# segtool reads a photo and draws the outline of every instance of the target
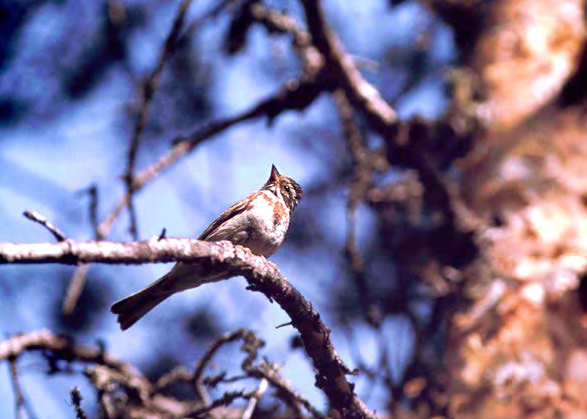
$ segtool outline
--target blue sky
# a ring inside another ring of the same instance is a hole
[[[48,233],[22,216],[22,210],[37,210],[54,222],[71,238],[91,240],[87,200],[78,192],[95,183],[100,189],[100,216],[106,216],[123,191],[120,176],[124,170],[129,134],[125,126],[125,110],[137,94],[121,69],[114,66],[89,95],[75,101],[60,100],[55,75],[37,62],[45,49],[61,45],[75,23],[68,21],[68,13],[78,13],[83,24],[92,25],[93,6],[70,1],[60,5],[49,4],[41,7],[20,35],[15,61],[0,76],[0,95],[16,94],[39,101],[19,123],[0,126],[0,241],[39,242],[52,240]],[[344,144],[331,100],[324,96],[302,114],[287,113],[270,126],[263,121],[243,124],[205,143],[145,188],[136,198],[141,239],[156,235],[165,227],[170,237],[195,237],[226,207],[263,184],[272,164],[304,186],[331,175]],[[288,321],[283,311],[260,294],[246,291],[243,278],[236,278],[172,297],[126,333],[121,333],[106,306],[79,338],[90,344],[101,338],[114,356],[143,365],[169,349],[169,341],[179,345],[171,352],[189,366],[203,350],[202,343],[185,336],[182,319],[196,308],[205,308],[221,320],[222,332],[241,327],[251,328],[268,343],[263,353],[272,361],[283,365],[282,372],[295,388],[323,408],[324,396],[307,381],[314,375],[305,353],[289,350],[289,339],[295,334],[291,328],[274,328]],[[211,70],[212,118],[234,115],[275,91],[285,79],[296,74],[297,65],[287,38],[269,38],[262,29],[254,30],[244,54],[228,59],[219,53],[219,30],[226,26],[225,18],[204,27],[196,42],[199,57]],[[306,253],[285,245],[272,259],[288,279],[312,302],[329,325],[334,325],[327,288],[338,279],[346,228],[344,187],[330,193],[311,214],[321,233],[338,246],[317,247]],[[410,2],[390,12],[386,1],[352,2],[338,9],[332,1],[326,3],[332,25],[341,29],[342,38],[350,52],[385,66],[388,46],[409,44],[432,21],[421,8]],[[74,268],[58,266],[4,266],[0,268],[0,328],[4,337],[56,325],[51,315]],[[42,359],[30,356],[20,361],[23,388],[40,418],[61,417],[73,411],[67,402],[72,385],[79,385],[89,406],[94,397],[83,376],[46,378]],[[417,115],[435,117],[445,105],[442,89],[443,70],[453,53],[450,33],[436,22],[430,49],[439,66],[396,105],[401,118]],[[359,352],[368,365],[390,350],[390,361],[398,374],[411,348],[412,335],[401,316],[388,318],[383,328],[388,345],[382,348],[370,326],[358,323],[351,333],[361,344]],[[93,266],[91,280],[108,281],[106,305],[144,286],[166,272],[171,265]],[[157,19],[133,35],[130,61],[137,73],[146,74],[153,65],[178,2],[157,6]],[[140,151],[138,167],[143,169],[168,149],[176,131],[170,126]],[[13,417],[13,396],[7,366],[0,371],[0,416]],[[394,87],[377,83],[401,83],[406,73],[383,71],[366,75],[384,91]],[[340,355],[353,367],[347,334],[335,328],[332,338]],[[359,395],[369,395],[368,406],[381,409],[386,395],[365,388],[365,382],[357,378]],[[361,210],[359,220],[360,240],[366,240],[373,225],[368,212]],[[128,241],[126,213],[119,221],[110,239]],[[194,2],[190,17],[198,16],[209,7],[210,2]],[[73,52],[66,49],[52,61],[65,65]],[[339,137],[339,144],[325,143],[324,135],[329,139]],[[301,206],[313,206],[311,196]],[[194,127],[207,121],[193,120]]]

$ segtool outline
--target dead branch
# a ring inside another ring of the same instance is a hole
[[[48,350],[67,358],[68,356],[80,361],[103,365],[125,376],[131,381],[137,383],[139,387],[146,391],[150,391],[150,385],[145,384],[146,380],[135,368],[114,358],[108,354],[104,352],[102,348],[98,348],[76,344],[72,340],[62,336],[57,336],[46,330],[42,330],[21,335],[14,336],[4,341],[0,342],[0,361],[17,357],[23,353],[29,351],[39,351]]]
[[[44,216],[34,211],[24,211],[23,214],[26,218],[42,225],[54,236],[57,241],[63,241],[67,239],[64,233],[60,230],[53,224],[47,220]]]
[[[41,352],[49,363],[51,373],[61,371],[58,362],[70,363],[77,362],[88,364],[93,367],[85,369],[85,374],[90,380],[98,392],[98,396],[105,417],[122,417],[115,414],[119,406],[115,406],[112,395],[118,388],[122,388],[130,400],[122,409],[125,413],[135,409],[147,410],[162,417],[171,417],[170,411],[180,409],[186,410],[192,406],[185,406],[174,399],[158,396],[158,398],[151,397],[153,387],[149,380],[131,365],[118,360],[110,355],[101,347],[94,347],[82,345],[67,337],[55,335],[45,329],[21,335],[14,336],[0,343],[0,360],[15,360],[26,352]],[[78,417],[84,417],[81,408],[81,398],[72,391],[72,399]]]
[[[241,275],[246,278],[252,290],[262,292],[272,301],[276,301],[289,315],[293,326],[299,331],[306,351],[312,360],[317,373],[315,386],[324,391],[330,401],[332,408],[344,417],[372,417],[372,413],[362,404],[353,391],[352,385],[344,377],[351,372],[338,356],[330,340],[330,332],[310,303],[264,258],[252,254],[239,246],[235,246],[228,242],[218,242],[214,243],[187,239],[164,239],[130,243],[98,242],[76,242],[69,240],[57,243],[22,244],[4,243],[0,244],[0,264],[15,263],[56,263],[71,264],[95,262],[113,264],[133,264],[178,261],[204,265],[206,269],[228,271],[232,276]],[[2,357],[2,346],[0,346],[0,360]]]

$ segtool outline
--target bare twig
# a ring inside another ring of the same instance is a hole
[[[324,61],[320,53],[312,44],[310,34],[303,28],[299,25],[297,21],[286,13],[270,9],[260,3],[254,2],[249,5],[252,17],[267,28],[268,31],[278,32],[291,34],[293,39],[293,45],[300,56],[304,67],[304,71],[309,74],[317,72],[323,66]]]
[[[194,410],[185,414],[184,417],[189,418],[198,418],[203,417],[204,414],[210,412],[218,407],[227,406],[237,399],[249,399],[250,395],[246,394],[242,391],[237,391],[233,392],[227,392],[221,397],[213,401],[208,405]]]
[[[85,279],[90,266],[89,264],[84,264],[75,270],[75,271],[66,290],[66,294],[64,298],[62,306],[62,310],[65,315],[70,315],[74,311],[85,284]]]
[[[202,378],[204,370],[214,356],[222,346],[240,339],[245,339],[249,336],[255,337],[251,331],[244,329],[238,329],[238,330],[228,333],[215,340],[212,345],[209,346],[205,354],[197,363],[194,374],[194,382],[199,382]]]
[[[98,188],[95,184],[88,187],[77,192],[76,194],[81,195],[88,195],[90,200],[89,205],[89,217],[94,233],[94,239],[98,240],[98,226],[99,222],[98,217]]]
[[[250,419],[252,416],[258,403],[263,395],[264,395],[268,388],[268,383],[267,379],[263,378],[260,382],[258,387],[249,400],[244,412],[243,411],[242,419]]]
[[[128,155],[128,160],[126,172],[124,178],[127,189],[128,201],[128,206],[130,217],[130,231],[133,238],[138,240],[138,229],[137,225],[136,212],[133,203],[134,187],[134,170],[142,133],[146,124],[150,104],[155,91],[157,89],[163,68],[176,43],[192,0],[183,0],[178,10],[171,28],[162,47],[158,60],[152,72],[145,83],[142,86],[141,104],[139,112],[132,135]]]
[[[252,334],[253,333],[244,329],[240,329],[224,335],[216,340],[213,344],[209,346],[206,352],[202,358],[200,358],[196,366],[192,379],[197,393],[206,406],[211,403],[210,398],[205,388],[202,384],[204,371],[214,356],[223,345],[239,339],[245,339],[248,334]]]
[[[158,237],[158,240],[162,240],[162,239],[166,238],[166,234],[167,232],[166,228],[163,228]]]
[[[178,42],[182,42],[186,38],[190,37],[196,31],[204,24],[218,17],[224,10],[229,8],[237,4],[242,0],[219,0],[212,5],[209,10],[205,12],[200,16],[192,21],[181,36]]]
[[[193,375],[189,372],[185,366],[178,366],[167,373],[161,376],[157,381],[155,387],[155,392],[159,392],[164,389],[175,383],[180,382],[191,382],[193,379]]]
[[[260,367],[250,367],[247,371],[250,376],[266,379],[272,387],[276,389],[280,398],[292,409],[296,417],[303,417],[300,407],[301,405],[310,413],[311,417],[320,419],[327,417],[313,406],[308,400],[291,388],[290,384],[285,381],[278,373],[278,369],[275,364],[261,363]]]
[[[81,405],[82,397],[81,393],[78,387],[74,387],[71,391],[71,400],[76,412],[76,419],[87,419],[87,416],[84,411]]]
[[[11,374],[11,379],[15,397],[15,412],[17,418],[24,418],[23,409],[25,406],[25,401],[23,393],[19,382],[18,375],[18,363],[17,365],[18,358],[15,356],[9,358],[9,362]]]
[[[98,227],[99,223],[98,218],[98,189],[96,185],[92,185],[89,189],[88,192],[90,199],[89,212],[90,222],[92,226],[94,231],[95,239],[98,239]]]
[[[64,233],[53,224],[47,220],[44,216],[34,211],[24,211],[23,214],[28,219],[40,224],[46,228],[58,241],[62,241],[67,240],[67,238]]]

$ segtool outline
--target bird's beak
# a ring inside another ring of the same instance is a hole
[[[270,177],[268,181],[268,183],[276,182],[281,176],[275,165],[272,165]]]

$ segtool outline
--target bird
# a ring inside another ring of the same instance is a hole
[[[277,251],[284,239],[289,226],[291,216],[303,195],[302,187],[293,179],[281,175],[273,164],[269,178],[262,187],[231,206],[211,223],[197,239],[211,242],[227,240],[236,245],[240,245],[254,254],[267,258]],[[201,266],[179,262],[165,275],[147,287],[116,302],[111,307],[111,312],[118,316],[117,320],[122,330],[128,329],[155,307],[173,294],[205,284],[222,280],[232,276],[228,271],[211,274],[206,274]]]

